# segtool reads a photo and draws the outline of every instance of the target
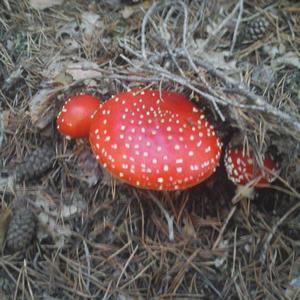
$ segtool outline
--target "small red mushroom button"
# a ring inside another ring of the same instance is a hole
[[[147,89],[142,89],[122,93],[113,97],[102,105],[95,115],[90,131],[90,143],[97,160],[116,177],[134,186],[147,189],[160,190],[174,190],[185,189],[201,182],[210,176],[215,170],[219,162],[221,144],[213,127],[206,119],[202,111],[196,108],[185,96],[172,92]]]
[[[84,94],[80,95],[73,96],[66,101],[62,109],[58,115],[57,120],[57,128],[60,133],[70,138],[77,138],[88,137],[93,116],[97,110],[101,105],[100,101],[93,95]]]
[[[254,187],[265,187],[267,186],[276,179],[276,175],[279,171],[279,166],[271,154],[264,155],[262,163],[263,163],[263,167],[261,168],[256,164],[254,164],[254,158],[250,155],[252,154],[248,155],[244,152],[242,147],[232,147],[230,144],[225,151],[224,163],[227,173],[229,179],[234,183],[238,185],[246,185],[252,181]]]

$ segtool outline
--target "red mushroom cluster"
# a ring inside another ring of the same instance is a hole
[[[146,89],[139,89],[132,91],[124,92],[113,97],[100,106],[98,99],[84,95],[73,97],[65,104],[57,120],[58,128],[61,133],[73,137],[86,137],[88,132],[91,146],[98,161],[116,177],[132,185],[143,188],[158,190],[172,190],[185,189],[203,181],[213,173],[218,165],[221,152],[221,143],[214,128],[205,117],[204,113],[195,106],[184,96],[174,92]]]
[[[229,179],[234,183],[238,185],[243,185],[252,184],[253,187],[265,187],[275,180],[279,170],[279,166],[278,164],[271,154],[264,154],[262,161],[262,167],[255,163],[254,158],[251,151],[249,155],[244,152],[242,147],[233,147],[229,144],[225,152],[224,163],[227,173]]]
[[[115,177],[134,186],[146,189],[161,190],[182,190],[198,184],[213,174],[219,163],[222,145],[214,128],[206,118],[202,110],[198,108],[183,95],[174,92],[148,89],[137,89],[120,93],[102,104],[97,98],[91,95],[85,95],[73,96],[66,102],[57,118],[57,128],[63,134],[69,137],[89,137],[92,150],[100,164],[105,168]],[[253,163],[253,158],[244,154],[241,147],[233,148],[230,144],[225,153],[224,162],[229,179],[239,185],[246,185],[252,181],[255,186],[262,187],[266,186],[275,179],[279,167],[270,155],[266,155],[263,161],[263,168],[260,168]]]

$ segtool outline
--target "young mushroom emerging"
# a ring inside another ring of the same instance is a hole
[[[173,92],[148,89],[141,89],[122,93],[113,97],[102,105],[95,115],[90,129],[90,143],[97,160],[116,177],[134,186],[142,188],[157,190],[174,190],[185,189],[201,182],[210,176],[215,170],[219,162],[221,144],[213,127],[205,118],[203,112],[196,108],[185,96]]]
[[[259,167],[259,165],[254,163],[255,161],[253,157],[251,151],[249,155],[244,152],[242,147],[232,147],[230,143],[225,151],[224,162],[228,177],[233,183],[239,186],[244,186],[249,185],[250,188],[256,187],[260,188],[269,186],[276,178],[276,174],[278,174],[279,170],[279,164],[275,160],[272,155],[267,153],[263,156],[262,163],[262,167]],[[253,190],[251,189],[246,191],[250,197]]]
[[[84,94],[80,95],[73,96],[66,101],[62,109],[58,115],[57,120],[57,128],[60,132],[62,134],[70,138],[79,138],[88,137],[93,116],[97,110],[101,105],[100,101],[93,95]]]

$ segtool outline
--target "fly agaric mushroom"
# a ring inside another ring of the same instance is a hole
[[[242,147],[233,147],[229,144],[225,152],[224,160],[224,164],[227,172],[228,178],[235,184],[244,186],[252,183],[254,187],[265,187],[267,186],[276,179],[276,175],[279,170],[279,165],[275,160],[272,155],[267,153],[263,158],[263,168],[261,169],[258,165],[254,165],[254,160],[251,155],[249,155],[244,152]]]
[[[205,118],[203,112],[198,109],[184,96],[173,92],[148,89],[137,89],[133,91],[124,92],[113,97],[102,105],[95,115],[90,132],[90,143],[97,160],[116,177],[134,186],[147,189],[160,190],[180,190],[193,186],[203,181],[213,173],[219,163],[221,144],[213,127]]]
[[[86,94],[79,95],[73,96],[66,101],[57,117],[57,128],[61,134],[65,135],[70,138],[75,138],[88,137],[91,123],[94,115],[97,110],[101,105],[100,101],[94,96]]]

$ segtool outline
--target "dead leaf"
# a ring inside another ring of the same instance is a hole
[[[0,249],[2,249],[6,234],[9,222],[10,222],[11,215],[11,211],[9,208],[5,208],[1,210],[0,215]]]
[[[65,240],[71,236],[72,232],[71,227],[68,223],[69,219],[80,214],[87,208],[87,204],[84,198],[76,191],[68,191],[63,194],[63,201],[61,200],[61,196],[56,194],[51,195],[44,191],[38,191],[36,199],[31,203],[40,211],[37,215],[40,225],[41,225],[38,230],[38,239],[41,240],[46,237],[51,236],[55,242],[56,247],[60,248],[64,246]],[[60,224],[60,220],[63,220],[62,224]]]
[[[97,14],[90,12],[84,12],[81,16],[81,22],[80,26],[81,30],[83,33],[87,38],[92,37],[95,33],[96,32],[104,28],[104,24],[103,23],[100,19],[100,16]]]
[[[60,89],[56,88],[52,89],[50,88],[46,88],[38,91],[29,102],[29,108],[31,120],[34,125],[35,126],[39,129],[43,129],[48,125],[49,125],[55,116],[54,106],[50,104],[52,104],[53,98]]]
[[[63,2],[63,0],[30,0],[29,3],[31,7],[38,10],[42,10],[47,8],[52,7],[56,5],[61,5]]]
[[[85,199],[83,197],[78,191],[74,190],[75,191],[67,192],[64,195],[65,200],[67,198],[69,203],[65,203],[59,207],[59,215],[67,219],[77,216],[83,212],[87,207],[87,203]]]
[[[42,191],[38,193],[34,203],[35,206],[40,209],[44,212],[52,217],[59,218],[64,218],[65,221],[70,218],[78,215],[86,209],[87,205],[86,201],[77,191],[69,192],[65,192],[63,195],[64,200],[61,202],[60,195],[56,195],[52,196],[45,192]]]
[[[65,72],[73,77],[73,80],[82,80],[99,76],[103,75],[102,74],[97,64],[93,62],[86,60],[80,60],[82,61],[72,63],[72,62],[67,65],[65,71]]]
[[[45,129],[55,117],[56,113],[53,100],[62,87],[67,85],[74,81],[81,80],[90,81],[88,82],[91,86],[92,78],[101,76],[101,72],[97,64],[87,60],[81,60],[77,62],[70,61],[61,57],[52,62],[49,66],[42,74],[48,79],[48,83],[59,85],[61,87],[51,88],[45,88],[37,92],[29,102],[29,110],[32,123],[39,129]]]
[[[72,76],[69,76],[71,75],[64,73],[66,72],[62,72],[60,73],[56,76],[53,79],[54,82],[60,84],[64,86],[69,85],[71,82],[72,84]]]
[[[121,12],[122,17],[125,19],[127,19],[131,17],[136,11],[137,10],[130,6],[125,6],[125,7]]]
[[[43,212],[42,212],[37,215],[37,217],[40,225],[37,234],[38,239],[40,240],[46,237],[50,234],[53,239],[55,242],[55,246],[59,248],[62,248],[65,244],[65,240],[71,236],[72,232],[70,226],[71,225],[65,224],[61,225],[57,223],[56,218],[54,218]]]
[[[85,12],[81,14],[81,19],[80,23],[75,20],[63,25],[57,30],[56,37],[57,40],[64,45],[64,50],[63,48],[64,53],[70,53],[82,47],[82,40],[85,44],[89,44],[94,41],[95,37],[100,35],[99,31],[100,32],[104,30],[104,24],[100,19],[100,15],[90,12]]]
[[[48,68],[43,71],[43,76],[48,79],[51,84],[58,84],[67,85],[73,81],[80,80],[86,80],[89,78],[93,78],[102,75],[101,71],[96,63],[83,59],[76,61],[72,60],[69,58],[62,56],[63,57],[58,57],[49,64]]]

